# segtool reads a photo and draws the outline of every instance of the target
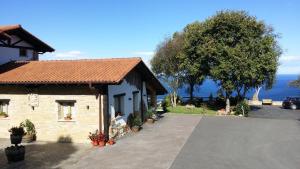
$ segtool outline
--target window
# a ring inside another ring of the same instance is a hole
[[[19,56],[22,57],[27,57],[27,50],[23,48],[20,48],[19,51]]]
[[[139,112],[139,106],[138,102],[139,98],[139,91],[135,91],[134,93],[133,91],[133,109],[134,113],[137,112]]]
[[[0,114],[2,118],[4,118],[8,117],[8,108],[9,100],[0,100]]]
[[[115,95],[114,98],[114,105],[115,113],[115,117],[119,115],[123,115],[124,113],[124,98],[125,94],[121,94],[119,95]]]
[[[74,105],[75,105],[75,101],[67,101],[63,100],[61,101],[57,101],[58,105],[58,120],[63,120],[67,121],[74,120],[75,116]]]
[[[34,51],[33,50],[32,59],[33,60],[38,60],[38,52]]]

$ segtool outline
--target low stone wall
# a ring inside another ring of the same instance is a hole
[[[249,100],[247,101],[249,105],[254,106],[262,106],[263,104],[263,102],[261,101],[257,101]],[[282,106],[282,101],[272,101],[272,104],[270,105],[275,106]]]

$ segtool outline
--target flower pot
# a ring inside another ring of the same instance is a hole
[[[7,118],[9,116],[5,115],[0,115],[0,118]]]
[[[5,152],[8,162],[15,162],[24,160],[25,152],[25,147],[23,146],[13,146],[5,148]]]
[[[105,145],[105,141],[99,141],[99,147],[104,147]]]
[[[19,144],[20,144],[22,140],[22,136],[20,135],[13,135],[11,134],[10,136],[11,144],[16,144],[14,145]]]
[[[99,144],[99,142],[97,141],[93,141],[91,142],[93,146],[98,146]]]
[[[64,120],[72,120],[72,118],[70,117],[64,117]]]
[[[107,142],[110,146],[111,145],[115,144],[115,141],[112,139],[111,139]]]
[[[134,132],[138,132],[140,129],[140,127],[138,126],[134,126],[130,129]]]
[[[22,143],[29,143],[33,141],[34,137],[35,136],[31,134],[27,134],[25,135],[24,135],[22,139]]]
[[[148,118],[147,121],[147,123],[152,124],[154,123],[154,119],[150,118]]]

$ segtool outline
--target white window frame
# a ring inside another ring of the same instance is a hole
[[[10,118],[9,111],[8,112],[9,108],[9,104],[10,100],[8,99],[0,99],[0,111],[1,111],[5,112],[8,116],[9,117],[3,118],[1,119],[6,119]],[[3,104],[6,106],[4,108],[6,109],[3,111]]]
[[[74,100],[56,100],[57,106],[57,118],[59,122],[75,122],[77,120],[76,105],[76,101]],[[60,108],[63,104],[69,104],[71,109],[72,119],[68,120],[69,119],[65,119],[66,115],[66,113],[63,113],[63,117],[60,118],[62,112],[59,111],[61,111]]]

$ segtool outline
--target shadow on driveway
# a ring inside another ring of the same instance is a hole
[[[0,153],[0,163],[1,169],[3,168],[12,169],[20,169],[18,168],[26,169],[26,168],[30,169],[39,168],[39,169],[46,168],[61,168],[60,164],[68,159],[75,153],[78,151],[78,147],[70,143],[45,143],[37,142],[35,143],[30,143],[25,145],[26,152],[25,156],[25,160],[21,162],[13,163],[8,164],[4,150],[4,148],[1,148]]]

